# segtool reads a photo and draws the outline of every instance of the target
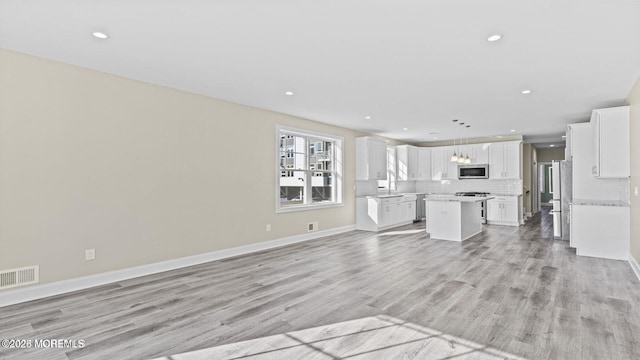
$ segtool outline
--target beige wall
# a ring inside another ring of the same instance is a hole
[[[537,160],[539,163],[546,162],[550,162],[554,160],[564,160],[565,156],[565,147],[558,147],[556,148],[551,148],[537,149]]]
[[[523,144],[523,202],[525,209],[525,213],[532,213],[532,196],[533,192],[532,183],[532,144]],[[529,193],[526,192],[529,191]]]
[[[140,82],[12,52],[0,50],[0,269],[40,264],[41,284],[306,233],[307,222],[318,221],[320,230],[355,224],[354,186],[355,182],[354,137],[363,135],[353,131]],[[282,214],[275,214],[275,124],[280,124],[343,136],[345,140],[344,207]],[[96,248],[96,261],[84,261],[84,250]],[[272,232],[264,231],[267,223],[272,224]]]
[[[631,229],[630,233],[631,237],[631,253],[636,260],[640,262],[640,198],[634,195],[634,187],[640,187],[640,143],[639,139],[640,133],[640,78],[638,78],[626,102],[631,106],[631,121],[630,125],[631,129],[630,133],[631,139],[631,175],[630,179],[631,199]]]

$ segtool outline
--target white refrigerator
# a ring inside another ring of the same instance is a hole
[[[565,240],[569,240],[569,208],[572,196],[571,161],[553,161],[550,170],[550,183],[552,196],[552,208],[551,213],[553,217],[554,238]]]

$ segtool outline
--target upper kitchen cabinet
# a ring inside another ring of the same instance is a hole
[[[387,180],[387,147],[386,142],[380,139],[372,137],[360,137],[356,139],[356,180]]]
[[[419,150],[417,147],[409,145],[401,145],[396,147],[397,155],[397,176],[398,180],[405,181],[410,181],[417,180],[419,176]]]
[[[566,129],[565,136],[565,160],[571,160],[573,156],[573,147],[572,136],[573,138],[572,129],[572,124],[568,124]]]
[[[439,147],[435,148],[431,148],[431,180],[457,180],[458,176],[457,172],[458,164],[449,160],[454,151],[454,147]],[[456,147],[456,154],[458,150]]]
[[[625,178],[630,176],[630,113],[629,106],[593,110],[591,118],[591,123],[593,127],[594,137],[594,163],[592,169],[592,173],[595,177],[606,178]]]
[[[490,143],[488,151],[489,159],[489,179],[522,179],[522,143],[519,141],[510,142]]]
[[[489,143],[483,144],[471,144],[459,146],[455,146],[458,150],[458,154],[466,157],[467,156],[470,158],[471,164],[488,164],[488,153]]]
[[[430,148],[418,148],[418,180],[431,180],[432,176],[431,175],[431,160],[432,154]]]
[[[489,143],[482,143],[479,144],[468,145],[472,147],[471,153],[473,154],[471,160],[473,164],[489,164]]]

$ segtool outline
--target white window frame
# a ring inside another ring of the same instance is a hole
[[[282,213],[344,206],[343,199],[343,175],[344,167],[343,156],[344,138],[340,136],[301,129],[280,125],[276,126],[275,158],[276,174],[275,188],[276,200],[276,213]],[[280,136],[282,132],[306,138],[305,139],[305,148],[307,163],[307,169],[291,169],[286,171],[303,171],[307,174],[304,187],[305,200],[305,204],[286,206],[281,206],[280,201],[280,181],[281,177],[280,160]],[[333,151],[334,153],[334,201],[330,202],[312,203],[312,179],[317,171],[309,168],[308,160],[310,156],[309,151],[309,138],[319,139],[333,142],[335,147]]]

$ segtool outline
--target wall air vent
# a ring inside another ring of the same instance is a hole
[[[34,284],[39,282],[39,265],[26,267],[6,270],[0,271],[0,290],[12,288],[25,285]]]

